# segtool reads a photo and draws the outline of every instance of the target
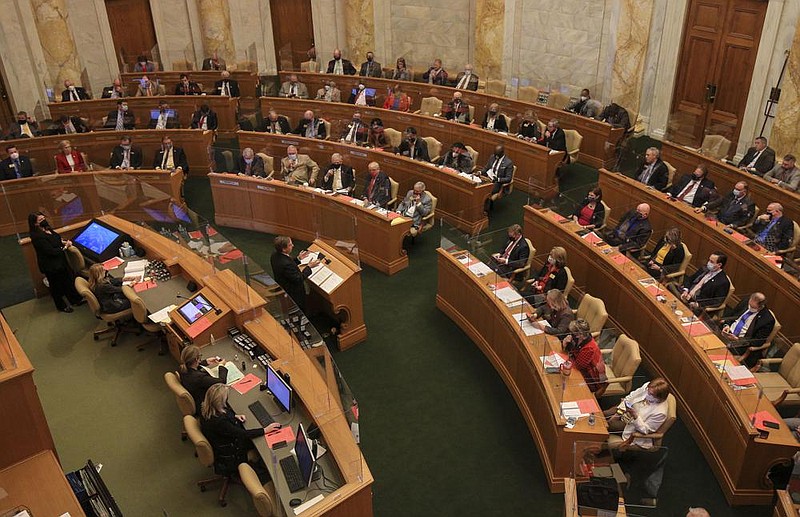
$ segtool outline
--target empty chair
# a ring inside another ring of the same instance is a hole
[[[163,329],[162,325],[152,322],[148,317],[148,311],[144,302],[140,296],[129,286],[123,286],[122,291],[126,298],[129,300],[134,320],[142,327],[142,329],[150,334],[155,334],[158,338],[161,345],[158,355],[164,355],[166,351]],[[137,347],[138,352],[144,350],[146,344],[139,344]]]
[[[606,366],[606,370],[608,378],[608,386],[602,396],[622,396],[626,395],[631,391],[633,376],[641,362],[640,352],[638,342],[630,338],[622,333],[617,339],[613,348],[601,350],[604,356],[611,355],[611,360]]]
[[[754,374],[759,384],[763,388],[765,396],[775,405],[794,406],[800,406],[800,343],[794,343],[783,358],[760,359],[758,366],[766,366],[778,364],[778,372],[758,372]]]
[[[179,71],[192,71],[194,67],[194,63],[187,60],[172,61],[172,70]],[[155,69],[158,70],[158,68]]]
[[[396,149],[402,142],[402,133],[396,129],[390,128],[384,128],[384,135],[387,143]]]
[[[431,162],[435,162],[440,156],[442,146],[441,142],[434,137],[427,136],[422,138],[426,143],[428,152]]]
[[[99,302],[90,288],[87,280],[79,276],[75,280],[75,287],[79,294],[85,299],[90,310],[94,313],[95,317],[107,323],[100,328],[95,329],[93,334],[94,340],[98,340],[101,335],[111,332],[114,333],[110,345],[115,347],[119,336],[123,331],[130,332],[136,332],[136,329],[123,328],[123,322],[131,318],[132,314],[131,307],[115,313],[102,313]]]
[[[557,92],[551,92],[548,98],[547,105],[555,109],[562,110],[568,105],[570,101],[570,97],[568,95]]]
[[[593,337],[597,338],[600,334],[604,325],[608,318],[608,314],[605,307],[604,301],[586,293],[583,297],[577,309],[574,311],[577,319],[584,319],[589,324]]]
[[[227,149],[220,152],[221,157],[222,156],[224,164],[223,165],[225,172],[232,172],[236,171],[236,167],[235,167],[233,151]]]
[[[485,90],[487,94],[501,96],[505,96],[506,86],[505,81],[499,80],[487,80]]]
[[[319,62],[312,60],[308,60],[310,61],[301,62],[300,69],[301,72],[319,72]]]
[[[164,375],[165,382],[174,396],[179,410],[183,416],[194,416],[196,413],[196,406],[193,398],[180,381],[179,375],[175,372],[166,372]],[[185,441],[188,437],[187,433],[184,429],[181,433],[181,439]]]
[[[420,109],[415,111],[415,113],[431,116],[438,116],[441,112],[443,103],[441,99],[434,97],[425,97],[421,99],[421,104]]]
[[[250,465],[246,463],[241,463],[238,468],[238,472],[242,483],[252,498],[255,507],[257,512],[260,517],[271,517],[278,513],[277,498],[273,481],[270,481],[266,484],[262,485],[257,474]]]
[[[666,191],[667,190],[672,186],[674,177],[676,172],[676,168],[666,161],[662,161],[666,166],[668,170],[668,182],[664,190]]]
[[[583,137],[577,130],[569,129],[564,130],[567,147],[567,153],[569,156],[570,162],[575,162],[577,160]]]
[[[273,157],[267,155],[267,154],[260,152],[256,153],[256,155],[262,158],[264,164],[265,174],[268,176],[272,175],[274,171],[274,164]]]
[[[701,154],[717,159],[722,159],[727,157],[730,149],[731,141],[721,135],[706,135],[703,140],[700,150]]]
[[[538,89],[532,86],[524,86],[518,88],[517,93],[517,99],[523,101],[534,103],[538,103],[539,93],[540,93]]]
[[[389,176],[390,186],[391,184],[390,193],[390,199],[387,204],[387,208],[394,208],[398,201],[399,183],[390,177]]]
[[[195,451],[199,462],[205,467],[212,467],[216,476],[196,482],[202,493],[206,490],[206,486],[210,484],[220,482],[222,485],[218,497],[219,504],[223,507],[227,505],[226,497],[229,485],[237,471],[228,468],[238,469],[238,465],[226,468],[223,462],[218,460],[210,443],[202,432],[199,422],[193,415],[186,415],[183,419],[185,431],[189,439],[195,447]]]

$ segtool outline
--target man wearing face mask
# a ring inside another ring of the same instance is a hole
[[[485,129],[492,131],[508,133],[508,126],[505,117],[499,114],[499,105],[496,103],[492,103],[489,107],[483,121],[482,126]]]
[[[727,256],[720,252],[713,252],[709,258],[705,268],[700,268],[692,275],[686,277],[682,286],[672,283],[667,285],[668,289],[685,303],[696,313],[702,312],[705,307],[714,307],[722,303],[727,295],[730,285],[730,281],[723,269],[727,261]]]
[[[20,178],[31,177],[34,172],[30,159],[26,156],[21,155],[15,145],[9,145],[6,150],[8,157],[0,162],[0,180],[7,180]]]
[[[484,200],[484,214],[488,215],[493,208],[495,200],[506,194],[513,180],[513,172],[514,166],[512,161],[505,155],[504,146],[496,145],[494,154],[489,159],[481,174],[482,177],[486,178],[493,183],[493,188],[491,194]]]
[[[375,61],[373,52],[369,51],[366,55],[366,61],[362,63],[358,75],[362,76],[371,77],[382,77],[382,69],[381,64]]]
[[[744,299],[722,319],[722,335],[732,352],[738,356],[745,354],[749,348],[757,348],[763,345],[774,328],[775,320],[771,312],[767,307],[766,298],[763,293],[755,292],[749,298]],[[744,364],[751,368],[761,359],[764,351],[754,350],[744,359]]]
[[[337,75],[355,75],[356,71],[351,61],[342,58],[340,49],[335,49],[333,53],[333,58],[328,62],[327,73]]]
[[[122,98],[128,96],[126,91],[122,86],[120,79],[115,79],[111,86],[107,86],[102,90],[101,98]]]
[[[672,200],[682,201],[696,208],[702,206],[707,203],[715,189],[715,183],[707,178],[708,170],[705,165],[699,164],[691,174],[684,175],[679,182],[673,185],[667,193],[667,197]]]
[[[206,104],[202,104],[198,110],[192,115],[191,129],[216,130],[218,126],[217,114]]]
[[[51,134],[57,134],[64,135],[69,134],[86,133],[90,131],[86,124],[80,117],[63,115],[59,119],[59,120],[56,126],[51,130]]]
[[[437,165],[454,170],[460,173],[467,174],[471,174],[474,166],[472,157],[462,142],[455,142],[452,146],[450,152],[447,153],[439,159]]]
[[[459,91],[453,93],[453,99],[442,108],[442,115],[445,119],[468,125],[471,122],[469,105],[464,101],[462,99],[462,93]]]
[[[358,145],[365,145],[369,135],[369,128],[361,119],[361,114],[357,112],[358,113],[354,113],[352,121],[348,124],[343,133],[340,141],[348,143],[354,143]]]
[[[668,383],[662,378],[656,378],[630,393],[617,405],[604,412],[607,419],[608,429],[612,433],[622,431],[621,438],[623,442],[630,440],[631,444],[643,449],[649,449],[653,447],[652,439],[646,438],[631,438],[634,433],[646,435],[656,432],[666,420],[668,415],[668,407],[667,400],[670,390]]]
[[[298,153],[297,148],[293,145],[287,146],[287,156],[281,160],[281,171],[284,181],[290,184],[307,184],[310,186],[315,186],[317,177],[319,172],[319,166],[307,155]]]
[[[527,262],[530,255],[530,248],[522,232],[522,227],[518,224],[513,224],[507,228],[507,234],[508,238],[505,245],[501,251],[493,254],[492,259],[496,265],[495,269],[497,274],[505,278],[511,277],[514,270],[524,266]]]
[[[364,184],[365,186],[362,195],[362,199],[368,204],[385,208],[391,199],[391,183],[388,175],[381,170],[378,162],[370,162],[368,165],[368,172],[365,178]]]
[[[757,217],[751,229],[755,235],[754,242],[764,247],[771,252],[789,248],[793,238],[794,228],[793,222],[783,214],[783,206],[778,203],[770,203],[767,207],[765,213]]]
[[[139,82],[135,96],[158,96],[165,95],[166,91],[164,85],[159,84],[158,79],[150,80],[147,76],[143,76]]]
[[[448,73],[443,68],[441,59],[435,59],[432,65],[423,75],[423,81],[433,85],[447,85]]]
[[[151,110],[151,118],[148,125],[148,129],[177,129],[181,127],[178,119],[178,114],[176,110],[170,109],[168,103],[160,100],[158,110]]]
[[[236,168],[235,172],[241,175],[259,177],[266,177],[264,160],[261,157],[255,154],[252,148],[245,148],[237,159]]]
[[[423,139],[418,138],[416,129],[413,127],[408,127],[405,132],[405,138],[401,143],[397,150],[397,154],[416,160],[429,162],[430,158],[428,153],[427,144]]]
[[[91,96],[86,92],[84,88],[79,86],[75,86],[71,80],[68,79],[64,81],[64,86],[65,88],[62,92],[62,102],[78,101],[85,100],[90,100]]]
[[[196,82],[190,80],[188,74],[180,74],[179,82],[176,86],[174,94],[177,95],[200,95],[202,92]]]
[[[472,64],[466,64],[463,72],[461,72],[457,75],[456,82],[456,89],[463,89],[477,91],[478,87],[479,79],[478,75],[473,73],[473,68]]]
[[[310,110],[304,111],[304,117],[300,121],[293,133],[308,138],[326,139],[327,135],[325,123],[322,119],[315,117],[314,112]]]
[[[325,169],[322,184],[323,190],[345,192],[350,195],[355,185],[355,180],[353,168],[343,163],[343,159],[342,155],[338,153],[334,153],[331,157],[331,164]]]
[[[595,112],[594,103],[590,103],[591,99],[590,92],[588,89],[583,89],[578,99],[567,106],[563,109],[566,111],[578,114],[582,116],[593,118],[599,114],[599,112]]]
[[[426,187],[423,182],[419,181],[414,184],[412,191],[408,191],[403,200],[395,211],[412,220],[412,226],[410,230],[410,235],[415,238],[421,230],[422,220],[432,211],[432,198],[426,191]]]
[[[786,154],[781,163],[777,165],[763,176],[764,179],[782,188],[793,192],[797,192],[800,185],[800,170],[796,166],[796,158],[790,154]]]
[[[612,246],[618,246],[619,252],[624,253],[630,251],[639,250],[645,246],[652,232],[652,228],[649,220],[650,206],[644,202],[623,215],[616,228],[605,232],[605,241]]]
[[[319,100],[329,102],[341,102],[341,92],[336,86],[335,82],[331,81],[324,83],[323,87],[317,90],[317,94],[314,100]]]
[[[132,146],[132,140],[130,136],[124,135],[120,140],[120,144],[114,147],[112,150],[109,168],[116,169],[126,170],[133,169],[139,169],[142,165],[143,154],[140,148]]]
[[[117,109],[113,110],[108,113],[103,127],[107,129],[113,129],[118,131],[125,130],[133,130],[135,127],[135,116],[128,106],[127,101],[121,100],[117,100]]]
[[[748,194],[749,188],[746,182],[740,181],[735,184],[733,190],[724,196],[719,197],[715,200],[706,202],[703,206],[695,209],[695,212],[701,212],[716,213],[716,219],[720,222],[731,227],[739,227],[748,223],[753,216],[755,209],[755,203]]]
[[[66,258],[65,251],[72,245],[71,241],[62,239],[58,233],[51,227],[44,214],[39,212],[29,214],[28,219],[30,240],[36,254],[38,268],[48,281],[50,293],[59,312],[73,313],[72,305],[81,305],[85,303],[74,287],[74,280]]]
[[[304,83],[298,81],[297,75],[293,74],[289,76],[289,81],[282,83],[279,93],[280,97],[293,98],[308,99],[309,95],[307,87]]]
[[[153,168],[159,170],[175,171],[179,170],[183,172],[184,176],[188,175],[189,168],[186,156],[182,148],[174,147],[170,136],[165,135],[162,139],[162,143],[161,150],[155,155],[153,163]]]
[[[25,138],[32,138],[38,136],[42,136],[35,118],[28,116],[26,112],[21,111],[17,113],[17,120],[10,125],[8,137],[10,139]]]
[[[291,130],[288,119],[284,116],[278,114],[274,109],[270,109],[267,117],[263,122],[262,131],[265,132],[275,134],[287,134],[291,133]]]
[[[138,72],[151,73],[156,71],[155,62],[149,61],[145,55],[141,55],[137,57],[137,61],[134,65],[133,72]]]
[[[363,83],[359,83],[357,88],[353,89],[347,103],[359,106],[375,106],[375,102],[374,89],[367,89]]]
[[[226,70],[221,72],[221,79],[215,82],[214,94],[223,96],[239,98],[240,92],[238,81],[230,78],[230,73]]]

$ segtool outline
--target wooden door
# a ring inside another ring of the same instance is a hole
[[[300,70],[300,64],[309,59],[307,52],[314,46],[314,34],[311,5],[311,0],[270,0],[270,6],[275,50],[278,70]]]
[[[8,131],[10,124],[16,121],[16,114],[12,107],[11,102],[5,82],[5,78],[0,74],[0,138]]]
[[[130,71],[138,56],[143,55],[155,62],[159,61],[159,56],[155,56],[151,53],[157,43],[149,0],[105,0],[106,9],[115,48],[121,71]],[[163,69],[165,64],[161,63]]]
[[[669,139],[681,144],[699,147],[706,133],[721,135],[735,143],[738,139],[742,117],[744,113],[767,5],[765,0],[690,0],[687,16],[669,124]]]

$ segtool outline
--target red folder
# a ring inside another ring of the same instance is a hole
[[[232,385],[235,390],[241,394],[244,394],[259,385],[262,381],[255,375],[250,373]]]
[[[204,316],[196,321],[187,328],[187,333],[189,337],[193,339],[197,337],[202,332],[210,327],[211,323],[209,319]]]

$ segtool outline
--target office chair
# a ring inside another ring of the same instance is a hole
[[[605,307],[603,300],[595,297],[587,293],[583,296],[577,309],[573,311],[577,319],[585,319],[589,325],[593,337],[597,338],[600,334],[604,325],[608,318],[608,314]]]
[[[102,313],[99,302],[89,287],[87,280],[81,277],[75,277],[75,287],[79,294],[86,300],[87,304],[97,319],[104,321],[107,324],[94,330],[93,337],[95,341],[99,340],[99,336],[113,331],[114,335],[110,343],[111,347],[116,346],[119,335],[123,332],[137,332],[137,330],[132,328],[127,328],[122,325],[124,321],[130,319],[133,311],[129,308],[115,313]]]
[[[735,290],[734,285],[729,276],[729,287],[728,292],[723,301],[719,305],[711,307],[705,307],[704,310],[706,314],[710,317],[717,316],[726,308]]]
[[[425,97],[421,99],[421,108],[413,113],[426,115],[431,116],[437,116],[441,113],[443,102],[442,100],[436,97]]]
[[[793,221],[793,237],[788,248],[776,251],[776,254],[784,257],[784,260],[792,260],[794,256],[798,243],[800,240],[800,225],[797,221]]]
[[[782,326],[777,319],[773,311],[769,310],[775,322],[772,330],[762,345],[757,347],[748,347],[742,355],[736,358],[740,363],[745,364],[750,356],[758,352],[763,352],[763,353],[771,347],[773,341],[779,332]]]
[[[675,282],[682,285],[685,276],[688,265],[691,261],[692,255],[687,246],[684,242],[681,242],[684,252],[684,258],[680,265],[679,264],[679,269],[671,273],[664,275],[664,283],[671,282]]]
[[[564,130],[567,147],[567,153],[571,164],[577,161],[583,137],[577,130],[571,129]]]
[[[501,96],[505,96],[506,86],[505,81],[499,80],[487,80],[485,88],[486,93],[492,95]]]
[[[568,300],[568,296],[574,286],[575,282],[574,278],[569,267],[564,265],[564,270],[567,276],[567,282],[563,291],[564,298]]]
[[[755,205],[753,214],[751,218],[744,224],[736,228],[736,230],[749,236],[754,237],[754,235],[751,228],[758,216],[760,209],[757,205]]]
[[[563,110],[570,102],[570,98],[568,95],[557,92],[551,92],[548,98],[547,105],[552,108],[559,110]]]
[[[129,286],[123,286],[122,291],[131,304],[131,308],[134,320],[140,325],[142,329],[150,334],[155,334],[159,339],[161,345],[159,355],[165,355],[165,346],[163,327],[159,324],[152,322],[148,317],[148,311],[141,297]],[[141,351],[145,349],[145,344],[139,344],[136,351]]]
[[[421,224],[415,236],[412,232],[411,240],[413,244],[415,241],[415,237],[420,234],[434,227],[435,221],[435,212],[438,201],[438,198],[429,191],[426,191],[431,198],[431,210],[428,215],[422,218]]]
[[[665,191],[669,190],[673,183],[674,177],[676,172],[676,168],[666,161],[663,161],[668,170],[668,182],[664,190]]]
[[[257,152],[256,155],[262,158],[264,164],[265,176],[272,176],[274,172],[274,162],[273,157],[269,156],[262,152]]]
[[[88,279],[88,269],[84,258],[80,251],[75,246],[71,246],[66,249],[66,257],[71,270],[74,274],[83,278]]]
[[[601,351],[604,356],[610,355],[611,359],[610,363],[606,365],[606,369],[608,378],[608,385],[602,396],[624,396],[631,392],[633,375],[641,363],[641,357],[638,342],[630,338],[624,334],[620,334],[612,349],[603,349]]]
[[[402,142],[402,133],[395,129],[387,127],[388,128],[384,128],[384,135],[387,143],[395,148],[399,147]]]
[[[606,228],[610,217],[611,209],[605,202],[601,200],[601,203],[604,208],[604,215],[603,220],[600,226],[595,228],[594,231],[602,230]]]
[[[524,282],[528,279],[533,258],[536,252],[536,250],[529,238],[524,238],[529,249],[529,254],[525,264],[518,268],[513,270],[509,278],[509,282]]]
[[[202,432],[199,422],[193,415],[187,415],[183,418],[185,430],[189,438],[195,447],[198,460],[205,467],[212,467],[216,476],[196,482],[201,492],[205,492],[207,485],[214,483],[221,482],[222,484],[218,497],[219,504],[223,507],[227,506],[226,496],[231,482],[238,482],[233,476],[237,473],[238,465],[234,466],[226,465],[225,458],[216,458],[215,453],[210,443]]]
[[[390,186],[391,184],[390,191],[390,200],[387,204],[387,209],[392,209],[396,206],[398,201],[399,183],[390,177],[389,176]]]
[[[179,375],[175,372],[166,372],[164,375],[165,382],[175,397],[177,405],[183,416],[194,416],[196,413],[196,406],[193,398],[180,381]],[[181,433],[181,440],[186,441],[188,437],[187,433],[184,429]]]
[[[517,99],[523,101],[534,103],[538,103],[539,95],[539,90],[532,86],[523,86],[518,88],[517,93]]]
[[[441,152],[442,144],[434,137],[427,136],[422,138],[426,143],[429,156],[432,163],[439,159]]]
[[[789,406],[795,407],[800,405],[800,343],[794,343],[783,358],[765,358],[758,361],[756,370],[763,366],[778,365],[778,371],[756,372],[754,374],[765,395],[774,405]]]
[[[704,155],[709,156],[717,160],[726,158],[730,149],[731,141],[720,135],[713,135],[709,134],[704,137],[699,152]]]
[[[472,171],[474,172],[477,169],[478,165],[479,152],[475,150],[475,149],[468,145],[465,145],[466,150],[468,151],[472,159],[473,165]]]
[[[254,469],[248,463],[241,463],[238,467],[239,476],[243,484],[252,498],[257,512],[260,517],[271,517],[278,512],[277,498],[274,485],[272,481],[262,485]]]
[[[635,432],[627,439],[624,441],[620,435],[611,434],[607,441],[609,449],[629,450],[650,451],[654,451],[661,447],[664,436],[675,422],[677,418],[675,397],[670,393],[667,397],[667,417],[665,421],[654,433],[646,434]],[[638,438],[652,439],[652,449],[645,449],[633,443]]]
[[[514,178],[516,174],[517,168],[514,164],[512,171],[512,175],[511,182],[503,186],[500,191],[496,193],[491,195],[490,198],[493,203],[506,196],[513,192],[514,184]]]

